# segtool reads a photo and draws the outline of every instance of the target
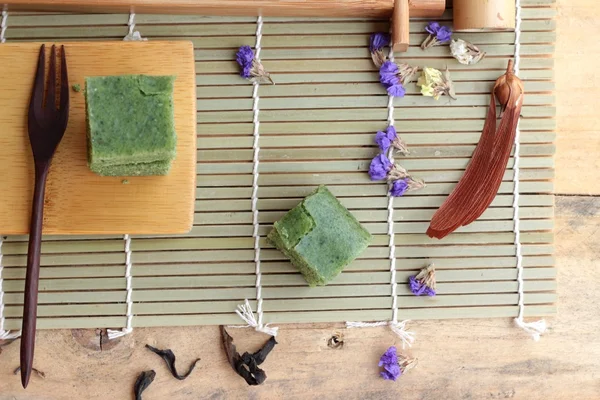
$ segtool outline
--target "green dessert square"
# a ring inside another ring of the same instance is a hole
[[[110,171],[119,172],[117,166],[123,166],[123,172],[132,168],[145,172],[152,173],[154,168],[137,168],[142,164],[161,162],[170,162],[176,155],[176,135],[174,117],[173,89],[175,76],[120,75],[122,76],[87,77],[85,90],[88,132],[88,163],[98,171],[107,166],[116,166]]]
[[[370,234],[325,186],[321,186],[308,196],[304,200],[275,223],[267,238],[269,242],[286,255],[300,271],[310,286],[325,285],[338,274],[367,248],[372,238]]]

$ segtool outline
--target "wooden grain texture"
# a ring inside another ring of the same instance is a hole
[[[84,86],[85,76],[131,74],[176,75],[174,94],[176,131],[178,139],[176,157],[169,175],[162,177],[128,177],[128,184],[123,184],[123,177],[101,177],[88,170],[87,161],[85,102],[83,93],[71,92],[71,111],[67,130],[54,158],[46,190],[44,221],[44,234],[106,233],[184,233],[191,228],[193,210],[196,154],[195,149],[195,102],[193,53],[191,42],[174,42],[128,43],[66,43],[65,48],[67,52],[69,83]],[[0,154],[0,188],[0,225],[4,234],[22,234],[28,232],[33,184],[33,164],[27,139],[26,115],[36,62],[39,44],[7,44],[0,46],[3,73],[11,78],[2,80],[0,91],[0,125],[2,129],[2,150]]]
[[[133,9],[139,13],[163,13],[240,16],[261,14],[265,16],[311,16],[322,17],[326,16],[341,17],[390,17],[393,10],[394,0],[247,0],[170,0],[166,2],[162,0],[48,0],[10,0],[6,3],[10,10],[33,10],[93,12],[128,12]],[[410,0],[410,15],[414,17],[439,17],[445,9],[445,0]]]
[[[419,359],[419,366],[394,384],[378,378],[377,358],[391,345],[400,346],[399,339],[387,328],[348,330],[341,324],[281,325],[275,350],[263,365],[269,377],[263,386],[250,388],[231,370],[220,347],[217,327],[162,328],[136,329],[131,336],[110,343],[92,330],[39,331],[36,367],[46,373],[46,380],[33,379],[25,395],[12,371],[18,362],[18,344],[4,347],[0,359],[0,400],[27,398],[54,400],[128,398],[136,376],[141,370],[155,369],[158,377],[145,394],[144,399],[315,399],[485,399],[568,400],[573,398],[592,399],[600,397],[596,374],[600,366],[600,340],[596,334],[600,300],[597,289],[598,281],[595,271],[600,252],[594,233],[600,228],[599,198],[557,198],[557,263],[559,278],[560,314],[548,320],[552,329],[536,344],[507,318],[493,319],[421,321],[410,323],[409,328],[417,334],[417,342],[409,353]],[[172,348],[178,358],[178,365],[184,366],[197,357],[203,358],[196,370],[186,381],[180,382],[173,379],[161,360],[144,348],[147,343],[160,348]],[[247,330],[230,330],[240,349],[255,350],[265,342],[266,336]],[[340,349],[327,348],[327,341],[333,334],[343,334],[344,346]],[[587,293],[584,305],[578,293]]]
[[[560,94],[557,98],[557,125],[558,133],[557,140],[558,148],[556,158],[557,193],[591,195],[600,195],[600,159],[597,155],[600,151],[600,116],[598,112],[598,99],[594,96],[590,96],[585,88],[589,82],[594,82],[600,79],[600,72],[596,66],[596,57],[600,52],[600,43],[595,39],[600,33],[600,26],[589,17],[599,11],[598,3],[592,0],[562,1],[558,3],[556,72],[556,87]]]

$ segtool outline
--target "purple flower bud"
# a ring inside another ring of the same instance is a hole
[[[375,33],[371,35],[370,40],[370,44],[369,48],[371,53],[376,52],[374,51],[380,50],[389,45],[390,41],[390,36],[384,33]]]
[[[398,84],[390,86],[387,89],[388,94],[394,97],[404,97],[405,93],[405,89],[401,83],[398,83]]]
[[[390,190],[390,194],[395,197],[400,197],[404,195],[408,188],[408,179],[404,178],[406,179],[402,179],[394,181]]]
[[[452,33],[451,29],[445,26],[442,26],[437,32],[435,36],[438,41],[443,43],[451,40]]]
[[[383,154],[379,154],[372,160],[370,165],[369,172],[372,181],[382,180],[386,178],[388,173],[392,169],[392,164],[388,158]]]
[[[375,141],[383,152],[386,152],[389,148],[390,147],[392,142],[388,137],[386,132],[378,131],[376,135]]]
[[[428,33],[435,36],[440,28],[440,24],[437,22],[431,21],[425,28],[425,29]]]
[[[249,46],[241,46],[236,54],[236,60],[241,67],[243,68],[249,64],[251,65],[254,58],[254,53],[251,47]]]
[[[378,366],[385,368],[379,373],[384,379],[396,381],[396,380],[402,373],[398,360],[397,351],[396,347],[392,346],[381,356]]]
[[[415,276],[411,276],[410,278],[409,276],[409,286],[412,293],[417,296],[426,295],[432,297],[436,295],[436,291],[426,285],[421,281],[416,279]]]

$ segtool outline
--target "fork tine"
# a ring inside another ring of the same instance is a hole
[[[44,82],[45,62],[45,45],[42,45],[40,49],[38,60],[37,68],[34,81],[34,84],[30,101],[29,116],[35,115],[36,110],[41,110],[43,105]]]
[[[48,80],[46,96],[46,110],[56,111],[56,78],[57,80],[56,71],[56,46],[52,44],[51,50],[49,71],[48,76]]]
[[[61,47],[61,79],[60,102],[60,110],[64,111],[69,109],[69,88],[67,68],[65,48],[63,44]],[[68,113],[62,113],[68,117]]]

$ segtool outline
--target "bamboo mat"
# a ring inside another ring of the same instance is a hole
[[[369,34],[390,29],[386,21],[291,18],[264,18],[261,59],[277,85],[260,87],[260,173],[258,195],[264,323],[282,323],[390,320],[392,304],[388,253],[386,184],[370,181],[367,172],[370,159],[377,154],[373,135],[386,127],[388,100],[368,53]],[[255,44],[256,19],[193,16],[135,15],[136,29],[148,40],[173,39],[192,40],[196,49],[198,132],[197,196],[194,228],[188,235],[159,237],[137,236],[131,238],[133,327],[209,324],[237,324],[242,322],[233,310],[246,299],[256,308],[254,246],[251,204],[253,156],[252,85],[239,77],[234,57],[238,46]],[[407,85],[407,97],[395,100],[396,128],[413,153],[397,161],[428,184],[427,188],[396,199],[394,212],[399,319],[429,319],[481,317],[515,317],[518,311],[517,276],[513,226],[513,160],[511,156],[498,196],[480,219],[439,242],[424,235],[430,218],[458,181],[478,140],[483,125],[492,85],[514,53],[515,33],[467,33],[455,35],[478,44],[489,56],[475,66],[462,66],[449,56],[448,47],[435,47],[424,53],[419,47],[426,21],[412,20],[410,51],[395,56],[408,64],[440,68],[450,67],[459,100],[422,98],[414,84]],[[556,11],[552,0],[522,0],[521,73],[527,93],[522,113],[520,159],[520,222],[525,285],[525,316],[552,315],[556,310],[556,273],[553,256],[553,156],[555,149],[555,104],[553,74]],[[44,237],[39,300],[39,328],[85,328],[126,326],[125,240],[122,236]],[[263,239],[273,223],[319,184],[326,184],[375,236],[372,246],[327,287],[308,288],[300,274]],[[95,15],[8,13],[5,34],[6,42],[41,40],[122,40],[128,31],[128,15]],[[5,237],[2,249],[5,329],[20,329],[27,245],[25,237]],[[432,261],[437,267],[438,295],[434,298],[414,297],[406,287],[407,278]],[[451,25],[451,10],[441,20]]]

